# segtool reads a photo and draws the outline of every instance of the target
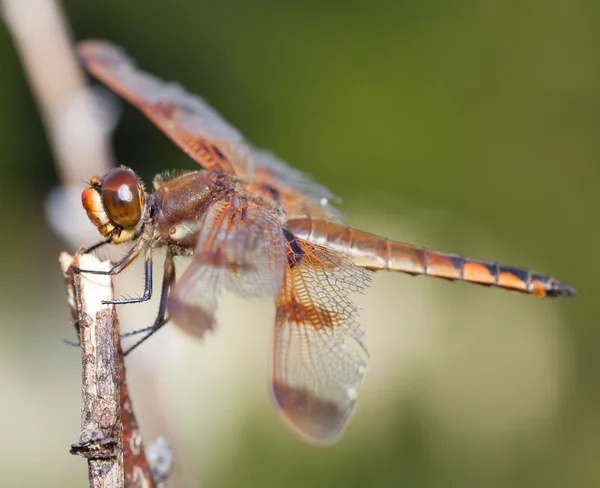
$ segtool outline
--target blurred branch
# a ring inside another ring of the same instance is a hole
[[[168,469],[162,471],[159,467],[157,470],[150,466],[146,456],[144,445],[130,397],[125,375],[125,368],[123,360],[123,356],[119,340],[117,338],[118,348],[118,355],[117,360],[119,365],[120,375],[120,401],[122,425],[122,443],[125,454],[124,459],[125,487],[145,487],[149,488],[155,486],[154,479],[161,480],[166,479],[169,473],[170,467],[170,463],[168,463]],[[162,456],[170,458],[170,446],[167,445],[166,453]]]
[[[1,12],[13,38],[17,50],[24,66],[26,75],[39,107],[50,144],[54,152],[57,170],[64,185],[80,184],[82,179],[87,180],[91,174],[102,174],[113,166],[108,138],[109,134],[98,107],[90,93],[73,51],[70,33],[59,2],[54,0],[0,0]]]
[[[24,66],[25,72],[40,111],[49,143],[53,151],[56,170],[62,185],[50,194],[46,207],[47,218],[55,231],[75,247],[91,244],[92,234],[90,224],[80,204],[81,183],[88,180],[91,175],[101,175],[114,166],[109,139],[114,122],[104,104],[98,103],[93,92],[86,83],[84,75],[76,60],[67,23],[59,2],[55,0],[0,0],[0,11],[12,36],[16,48]]]
[[[87,458],[90,487],[155,486],[145,454],[144,446],[135,416],[125,379],[124,359],[119,340],[118,321],[114,306],[102,304],[102,300],[110,299],[114,297],[111,276],[73,273],[72,265],[88,269],[109,270],[110,262],[106,261],[101,263],[94,256],[77,254],[73,257],[63,252],[59,258],[65,281],[73,318],[78,329],[82,353],[82,405],[81,416],[82,428],[78,442],[72,446],[71,453]]]

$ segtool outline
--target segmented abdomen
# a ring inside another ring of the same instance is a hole
[[[503,265],[496,262],[472,259],[453,254],[439,252],[395,241],[354,229],[331,221],[304,218],[289,221],[286,226],[287,230],[296,236],[307,241],[333,249],[351,256],[354,263],[366,269],[398,271],[414,275],[427,275],[453,280],[460,280],[483,285],[499,287],[537,296],[571,296],[577,294],[573,288],[553,278],[527,269]]]

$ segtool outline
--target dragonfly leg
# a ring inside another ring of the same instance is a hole
[[[103,246],[112,242],[113,241],[109,238],[99,242],[87,248],[82,251],[82,254],[87,254]]]
[[[141,297],[104,300],[101,302],[104,304],[127,304],[144,302],[150,300],[152,293],[153,276],[152,269],[152,250],[149,246],[145,251],[144,270],[144,279],[145,283],[144,292]]]
[[[143,296],[134,298],[108,300],[104,300],[102,304],[121,304],[138,303],[146,301],[150,299],[152,295],[152,261],[151,248],[146,246],[144,239],[140,239],[132,249],[119,261],[108,270],[99,270],[83,269],[76,266],[72,266],[74,273],[85,273],[103,275],[116,275],[120,273],[136,260],[143,249],[146,247],[145,264],[145,286]],[[101,246],[98,243],[97,247]]]
[[[103,275],[114,275],[118,274],[130,265],[139,255],[145,245],[144,239],[140,239],[132,249],[119,261],[108,270],[97,270],[83,269],[76,266],[71,266],[71,267],[75,273],[85,273]],[[96,247],[100,247],[100,244],[93,246],[89,249],[93,249]]]
[[[131,347],[123,353],[127,355],[144,342],[161,328],[169,321],[169,317],[166,316],[168,295],[171,288],[175,282],[175,269],[173,259],[173,253],[168,249],[164,264],[164,271],[161,289],[161,294],[159,307],[157,315],[153,324],[149,327],[121,335],[121,339],[142,333],[146,333],[146,335]]]

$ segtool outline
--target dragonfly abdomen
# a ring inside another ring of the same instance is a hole
[[[566,296],[575,294],[573,289],[553,278],[524,268],[504,265],[494,261],[478,260],[460,256],[422,249],[423,264],[423,274],[454,280],[460,280],[482,285],[499,287],[537,296]],[[392,267],[391,270],[402,270]]]
[[[482,285],[499,287],[537,296],[569,296],[577,294],[572,288],[551,277],[523,268],[503,265],[493,261],[478,260],[432,250],[392,240],[354,229],[338,223],[322,220],[304,218],[289,221],[286,229],[298,237],[313,243],[337,250],[351,256],[354,263],[366,269],[397,271],[413,275],[427,275],[452,280],[460,280]]]

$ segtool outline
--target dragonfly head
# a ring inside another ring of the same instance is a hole
[[[139,179],[133,171],[123,166],[111,170],[101,177],[95,176],[91,178],[89,182],[90,186],[82,192],[82,204],[90,220],[98,229],[102,235],[111,239],[113,243],[121,243],[129,241],[138,236],[143,224],[143,219],[145,207],[145,192]]]

